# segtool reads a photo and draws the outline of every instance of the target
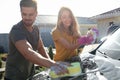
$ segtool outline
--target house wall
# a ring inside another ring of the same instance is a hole
[[[51,33],[52,30],[55,26],[55,24],[39,24],[39,28],[41,37],[45,46],[45,47],[49,47],[51,45],[53,47],[55,47],[54,44]]]
[[[82,35],[85,35],[87,33],[88,29],[88,28],[97,27],[97,24],[80,24],[80,31]]]

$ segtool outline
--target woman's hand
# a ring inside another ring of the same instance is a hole
[[[92,35],[87,36],[89,35],[87,35],[83,35],[85,36],[80,36],[82,37],[78,38],[78,40],[77,40],[80,45],[82,45],[91,44],[94,39]]]
[[[80,45],[86,45],[87,41],[85,40],[87,40],[87,36],[85,35],[86,36],[82,36],[77,39],[79,40],[77,40]]]

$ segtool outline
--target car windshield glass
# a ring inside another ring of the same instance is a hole
[[[110,54],[114,54],[115,56],[115,52],[117,54],[120,54],[120,29],[119,29],[114,33],[112,33],[114,34],[110,36],[98,49],[98,51],[104,53],[108,55]],[[118,55],[118,56],[119,56],[120,55]]]

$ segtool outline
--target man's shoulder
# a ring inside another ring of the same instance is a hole
[[[24,26],[21,21],[16,24],[12,26],[14,27],[11,28],[20,28],[20,26]]]
[[[114,25],[109,28],[110,29],[115,29],[119,27],[120,26]]]
[[[23,30],[21,28],[23,27],[20,27],[24,25],[20,22],[14,25],[13,26],[11,29],[10,33],[14,33],[12,34],[22,32],[21,30]]]

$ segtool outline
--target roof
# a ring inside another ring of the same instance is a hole
[[[50,24],[56,24],[57,22],[57,16],[53,15],[38,15],[36,19],[36,23],[41,24],[47,24],[45,23]],[[93,20],[87,17],[76,17],[78,21],[79,24],[95,24],[97,23]]]
[[[120,13],[120,8],[116,8],[116,9],[109,11],[101,14],[99,15],[111,14]]]
[[[38,15],[36,19],[36,22],[39,23],[48,23],[53,24],[57,22],[57,17],[53,15]]]
[[[101,19],[114,17],[120,16],[120,7],[115,9],[114,9],[101,14],[91,17],[93,19]]]

